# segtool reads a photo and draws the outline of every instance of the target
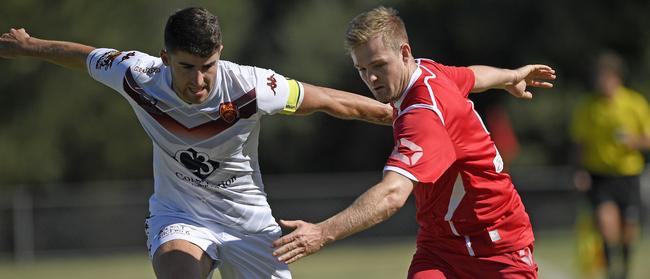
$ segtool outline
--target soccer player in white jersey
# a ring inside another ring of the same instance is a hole
[[[121,51],[61,41],[44,40],[32,37],[23,29],[12,29],[0,37],[0,58],[33,57],[70,68],[88,71],[91,77],[119,92],[132,107],[138,119],[153,142],[154,192],[150,199],[150,215],[146,223],[149,251],[156,276],[160,278],[209,278],[213,270],[218,267],[222,278],[291,278],[288,267],[272,256],[272,242],[281,236],[281,230],[271,214],[266,198],[259,168],[257,151],[260,117],[271,114],[307,114],[319,110],[340,118],[359,119],[375,123],[391,124],[392,107],[358,95],[290,80],[270,70],[236,64],[219,59],[223,49],[218,19],[204,8],[186,8],[170,16],[165,29],[165,47],[157,58],[137,51]]]

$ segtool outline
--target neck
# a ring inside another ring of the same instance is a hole
[[[405,94],[405,91],[409,85],[412,76],[417,69],[418,66],[413,57],[410,57],[406,63],[406,67],[405,74],[402,79],[402,82],[401,91],[397,99],[401,98],[402,95]]]
[[[411,77],[418,67],[418,65],[413,57],[410,57],[407,63],[408,74],[408,78],[410,82],[410,77]]]

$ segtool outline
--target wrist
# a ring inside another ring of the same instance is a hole
[[[325,245],[331,242],[333,242],[337,240],[336,233],[328,226],[327,221],[323,221],[323,222],[316,224],[321,233],[321,239],[322,245]]]
[[[507,86],[515,85],[520,80],[518,75],[518,71],[515,69],[507,69],[506,72],[507,70],[506,76],[508,77],[506,83],[505,81],[504,87]]]
[[[29,37],[24,40],[22,46],[23,53],[20,54],[27,57],[41,58],[43,56],[41,52],[42,52],[42,47],[45,42],[45,41],[37,38]]]

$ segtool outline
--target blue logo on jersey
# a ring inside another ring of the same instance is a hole
[[[182,164],[189,170],[194,174],[201,179],[205,179],[207,177],[219,167],[219,163],[210,159],[208,155],[204,153],[195,151],[194,149],[190,148],[191,149],[178,151],[174,156],[175,160]]]

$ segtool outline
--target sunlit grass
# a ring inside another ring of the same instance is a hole
[[[414,250],[414,242],[410,239],[379,239],[370,241],[346,240],[325,249],[316,254],[301,260],[291,266],[294,278],[307,278],[320,279],[328,278],[348,279],[371,278],[375,279],[390,278],[405,278],[409,263]],[[32,264],[16,264],[6,259],[0,262],[0,278],[40,279],[87,278],[101,279],[130,278],[155,278],[145,253],[141,253],[119,254],[101,256],[46,258],[39,258]],[[536,258],[540,266],[540,278],[552,279],[571,278],[581,278],[577,268],[577,257],[575,247],[575,238],[572,232],[537,232]],[[650,273],[650,241],[647,236],[636,249],[631,279],[640,279]],[[218,274],[214,278],[220,278]]]

